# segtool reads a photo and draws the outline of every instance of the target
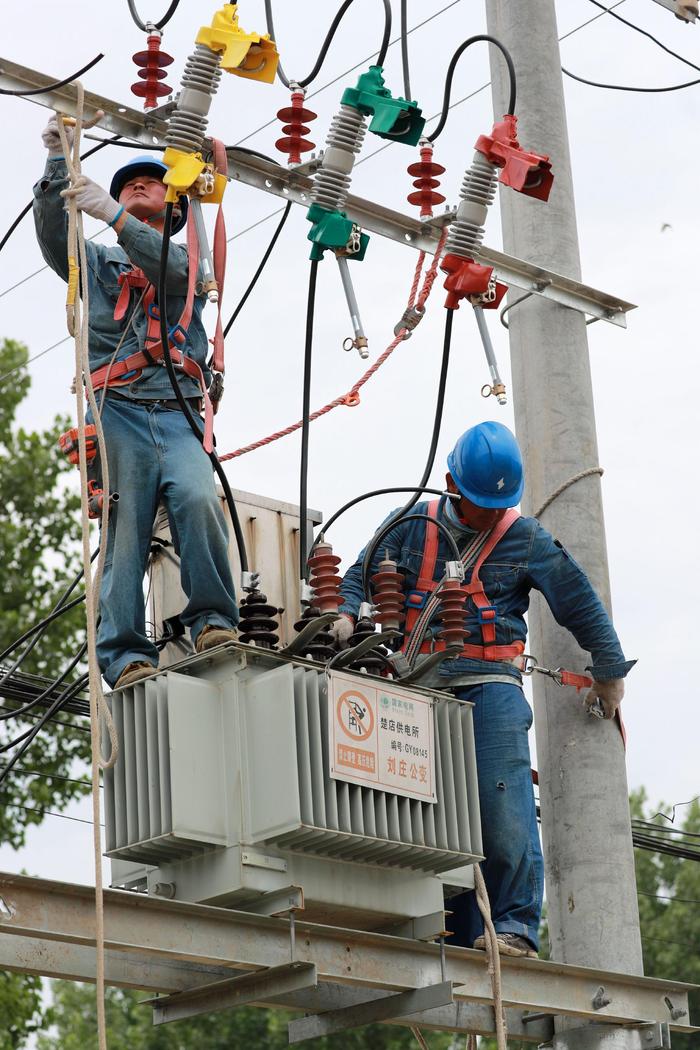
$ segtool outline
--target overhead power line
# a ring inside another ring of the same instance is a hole
[[[615,12],[612,8],[608,8],[597,0],[589,0],[593,5],[631,29],[646,37],[666,53],[692,68],[700,72],[700,67],[691,61],[671,49],[649,32]]]

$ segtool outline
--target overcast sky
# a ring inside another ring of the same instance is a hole
[[[589,328],[615,624],[628,656],[638,658],[625,701],[630,787],[645,785],[653,801],[678,802],[699,793],[696,634],[698,580],[697,399],[700,383],[694,316],[697,273],[698,89],[654,95],[601,91],[566,80],[565,86],[584,282],[638,304],[626,331],[601,322]],[[444,291],[437,283],[426,320],[364,389],[359,408],[339,408],[312,425],[308,502],[328,516],[349,498],[371,488],[417,482],[423,470],[432,422],[442,337]],[[304,209],[295,207],[262,280],[227,340],[227,394],[217,420],[218,448],[229,452],[299,419],[308,246]],[[138,105],[129,89],[136,76],[130,56],[145,45],[123,2],[79,0],[26,0],[23,18],[3,21],[2,57],[61,78],[103,50],[106,58],[85,77],[86,88],[129,105]],[[0,254],[0,336],[21,339],[35,355],[65,336],[64,284],[46,270],[12,290],[5,290],[44,265],[28,218]],[[691,81],[694,72],[606,14],[562,42],[562,62],[575,73],[607,82],[659,86]],[[416,260],[415,251],[373,235],[365,262],[352,268],[373,361],[387,344],[404,307]],[[470,313],[456,314],[450,380],[433,484],[442,484],[445,456],[463,429],[486,417],[512,424],[512,411],[478,395],[488,376]],[[340,347],[350,328],[336,267],[327,262],[319,271],[312,404],[316,408],[352,387],[366,365]],[[410,37],[413,92],[427,115],[440,109],[444,71],[456,44],[486,27],[480,0],[460,0]],[[5,154],[0,234],[28,200],[46,157],[39,137],[50,112],[23,99],[0,98]],[[86,882],[92,878],[90,825],[49,817],[19,854],[0,847],[0,868]],[[210,130],[229,144],[245,137],[247,145],[273,155],[279,124],[247,137],[288,102],[286,90],[224,76],[211,113]],[[224,198],[230,245],[226,300],[230,311],[259,261],[278,218],[247,229],[282,205],[278,198],[233,184]],[[298,501],[298,435],[233,461],[226,470],[234,487],[293,502]],[[32,365],[33,388],[19,415],[26,427],[46,427],[56,412],[74,413],[72,347],[68,341]],[[435,155],[447,169],[441,189],[453,204],[476,137],[493,123],[489,90],[454,108]],[[276,29],[287,75],[302,77],[310,68],[333,7],[305,2],[278,6]],[[353,192],[414,215],[405,198],[412,188],[405,167],[416,159],[415,150],[395,145],[355,169]],[[356,0],[312,90],[322,86],[371,53],[381,36],[380,3]],[[700,27],[685,26],[652,0],[625,0],[619,11],[700,65]],[[342,519],[329,537],[347,564],[395,501],[388,497],[363,504]],[[203,4],[184,0],[165,32],[163,47],[176,57],[167,79],[175,88],[204,12]],[[453,100],[468,95],[489,80],[487,54],[473,47],[456,73]],[[351,73],[307,103],[320,115],[309,135],[320,146],[344,87],[358,75]],[[594,17],[598,10],[587,0],[558,0],[560,36]],[[86,173],[107,186],[113,168],[130,154],[106,149],[85,164]],[[487,317],[502,371],[510,390],[507,334],[493,314]],[[448,0],[409,1],[411,26],[448,6]],[[240,4],[241,24],[263,32],[263,0]],[[397,95],[401,91],[399,47],[391,47],[387,62],[387,83]],[[501,249],[498,209],[488,219],[486,244]],[[140,0],[142,18],[161,18],[166,0]],[[66,811],[89,820],[89,800]],[[562,690],[561,703],[576,703],[575,694]],[[382,144],[367,136],[365,155]],[[541,654],[552,667],[558,663],[554,654]]]

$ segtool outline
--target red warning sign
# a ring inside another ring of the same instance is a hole
[[[355,741],[365,741],[372,735],[375,724],[375,717],[374,710],[366,695],[358,690],[352,689],[342,693],[337,703],[337,715],[338,725],[349,738]]]

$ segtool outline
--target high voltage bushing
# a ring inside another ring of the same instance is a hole
[[[467,593],[460,578],[449,578],[443,582],[440,594],[440,613],[441,629],[438,634],[438,638],[448,646],[455,645],[463,646],[468,633],[465,626],[465,604],[467,600]]]
[[[170,119],[166,140],[167,145],[183,152],[199,152],[205,136],[212,99],[218,88],[221,77],[221,54],[213,51],[206,45],[196,43],[194,52],[188,57],[181,81],[181,88],[176,108]]]
[[[242,642],[270,649],[275,648],[279,640],[279,625],[277,617],[279,613],[283,611],[269,604],[266,595],[258,590],[254,590],[243,598],[240,604],[240,621],[238,626]]]
[[[441,180],[435,177],[442,174],[447,170],[441,165],[433,161],[433,145],[429,139],[420,139],[420,161],[410,164],[407,169],[408,174],[413,177],[416,190],[407,196],[407,202],[420,207],[420,219],[433,217],[433,206],[444,202],[446,198],[443,194],[436,192]]]
[[[378,571],[372,576],[371,581],[374,586],[374,598],[376,610],[376,618],[384,630],[394,632],[398,635],[405,619],[403,585],[405,576],[397,571],[397,562],[387,557],[379,563]]]
[[[378,674],[385,668],[388,657],[388,652],[383,645],[378,644],[347,665],[348,670],[363,671],[370,673]],[[365,639],[375,634],[375,623],[371,617],[359,616],[354,631],[348,642],[349,647],[353,648]]]
[[[342,580],[337,571],[337,567],[342,559],[333,553],[332,544],[325,542],[317,544],[312,555],[308,558],[308,564],[311,571],[310,583],[313,593],[313,605],[322,613],[337,613],[342,601],[339,589]]]
[[[144,99],[144,110],[150,110],[157,106],[159,98],[170,94],[172,89],[167,83],[162,83],[167,75],[163,67],[171,65],[173,61],[173,57],[161,50],[161,32],[149,23],[148,28],[147,49],[136,53],[132,56],[134,62],[139,68],[138,76],[141,79],[131,86],[131,90],[135,95]]]
[[[275,144],[277,149],[288,155],[288,165],[293,166],[301,163],[301,154],[312,150],[315,144],[304,137],[310,130],[306,123],[316,119],[318,114],[304,107],[305,90],[296,86],[291,94],[291,106],[280,109],[277,113],[277,118],[283,122],[283,128],[284,136],[278,139]]]
[[[309,658],[318,662],[325,662],[335,654],[335,641],[327,624],[305,645],[304,652]],[[319,608],[309,605],[304,611],[300,619],[294,623],[294,629],[300,633],[311,621],[318,618],[321,614]]]
[[[331,123],[320,167],[316,173],[310,195],[312,202],[306,216],[313,225],[307,237],[313,242],[311,259],[321,259],[326,249],[342,251],[358,259],[363,259],[369,239],[368,235],[360,233],[359,229],[345,214],[343,210],[348,196],[355,156],[361,149],[366,129],[364,115],[353,107],[343,103]]]

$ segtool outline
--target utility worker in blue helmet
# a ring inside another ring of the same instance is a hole
[[[234,638],[238,614],[228,555],[227,527],[215,488],[210,461],[179,407],[164,364],[155,296],[158,284],[165,206],[164,163],[147,155],[130,160],[114,174],[109,193],[84,175],[72,189],[67,189],[67,170],[55,116],[41,135],[49,154],[44,174],[34,187],[34,216],[38,240],[46,263],[65,281],[68,277],[66,196],[74,196],[81,211],[107,224],[116,234],[116,244],[106,245],[90,239],[86,243],[89,278],[89,359],[106,441],[111,491],[120,495],[110,512],[106,559],[101,591],[97,649],[101,672],[112,688],[128,685],[156,671],[159,651],[146,633],[143,584],[154,520],[160,500],[167,508],[175,547],[181,556],[181,581],[188,601],[181,615],[198,652]],[[178,383],[196,416],[202,409],[202,385],[212,381],[207,362],[208,339],[201,319],[204,297],[195,294],[185,246],[170,242],[167,279],[169,324],[188,313]],[[174,210],[173,233],[185,226],[188,200],[183,196]]]
[[[623,679],[635,662],[626,660],[610,618],[582,568],[534,518],[524,518],[512,510],[520,500],[524,485],[521,453],[515,437],[502,423],[484,422],[465,431],[448,457],[447,489],[451,496],[415,505],[411,513],[429,514],[442,521],[458,544],[471,592],[466,608],[467,643],[458,657],[438,663],[419,684],[444,689],[473,703],[484,855],[483,870],[501,954],[536,957],[543,895],[543,862],[537,826],[528,739],[533,714],[522,692],[519,665],[526,640],[525,616],[533,587],[544,595],[556,620],[570,631],[582,649],[590,652],[593,685],[584,702],[590,707],[599,700],[606,718],[613,718],[624,693]],[[446,562],[454,557],[443,534],[424,520],[399,521],[381,543],[370,568],[373,575],[385,557],[395,560],[404,575],[407,617],[402,650],[417,667],[437,643],[438,621],[429,621],[423,636],[420,614],[434,586],[443,576]],[[448,900],[453,944],[484,949],[484,926],[472,891]],[[363,551],[343,579],[341,615],[330,627],[341,648],[348,641],[364,595],[362,585]]]

